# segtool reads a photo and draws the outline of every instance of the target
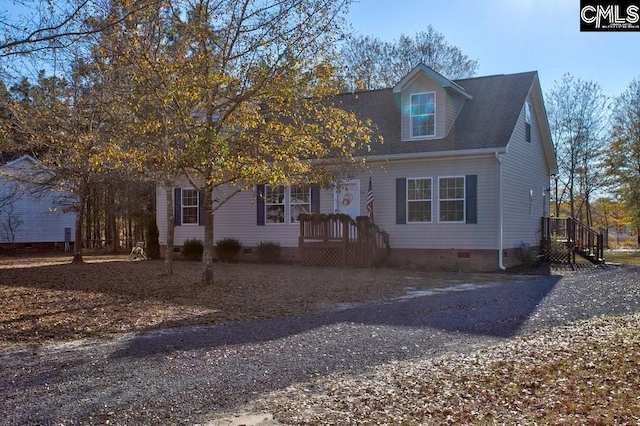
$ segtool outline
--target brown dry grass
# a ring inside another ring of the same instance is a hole
[[[278,420],[286,424],[307,425],[473,425],[640,425],[640,373],[640,313],[621,317],[605,317],[562,328],[550,329],[506,341],[497,346],[466,354],[451,354],[437,358],[415,359],[381,366],[371,373],[353,376],[342,374],[318,378],[310,383],[297,384],[269,395],[260,404],[271,410]]]
[[[300,314],[341,304],[380,300],[403,295],[408,287],[419,289],[471,282],[477,283],[513,280],[512,276],[505,274],[476,274],[411,271],[396,269],[359,269],[304,267],[297,265],[215,264],[215,286],[205,287],[198,282],[200,263],[175,261],[174,276],[163,275],[163,264],[158,261],[132,262],[124,256],[85,256],[86,264],[72,265],[68,256],[32,256],[27,257],[0,257],[0,347],[16,344],[83,338],[104,338],[118,333],[140,331],[164,327],[255,320]]]

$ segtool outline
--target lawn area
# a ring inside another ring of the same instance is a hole
[[[72,265],[70,256],[0,257],[0,347],[24,343],[32,344],[55,340],[69,340],[81,338],[107,338],[121,333],[182,326],[257,320],[302,314],[339,305],[386,299],[404,295],[409,287],[414,290],[466,283],[504,282],[515,279],[508,274],[481,274],[415,271],[388,269],[305,267],[298,265],[277,265],[216,263],[214,267],[215,286],[204,287],[199,282],[200,262],[175,261],[173,276],[164,275],[162,261],[129,261],[126,256],[85,256],[86,264]],[[518,280],[529,279],[519,275]]]
[[[453,353],[435,358],[421,358],[380,365],[366,374],[336,373],[293,385],[270,394],[252,408],[271,412],[277,421],[294,425],[543,424],[566,425],[640,425],[640,312],[624,316],[598,318],[570,326],[552,328],[506,340],[498,345],[467,353]],[[123,333],[178,326],[254,320],[302,314],[311,311],[403,296],[407,291],[469,283],[505,283],[539,278],[521,275],[436,272],[389,269],[316,268],[296,265],[215,264],[215,286],[203,287],[198,281],[200,266],[197,262],[176,261],[172,277],[163,274],[161,261],[133,262],[122,256],[86,256],[87,264],[72,265],[68,256],[0,257],[0,349],[14,348],[84,338],[104,339]],[[640,262],[640,252],[613,252],[615,261],[623,263]]]
[[[620,263],[626,265],[640,265],[640,250],[607,250],[605,254],[606,261],[612,263]]]

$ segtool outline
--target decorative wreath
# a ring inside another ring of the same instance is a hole
[[[344,197],[343,195],[342,205],[346,206],[350,205],[353,200],[353,194],[349,193],[345,193]]]

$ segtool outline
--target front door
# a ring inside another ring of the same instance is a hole
[[[334,212],[346,214],[354,219],[360,215],[360,180],[353,180],[340,183],[336,186],[334,197],[334,203],[335,207]]]

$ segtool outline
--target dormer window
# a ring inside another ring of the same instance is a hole
[[[431,137],[436,135],[435,128],[435,92],[424,93],[412,94],[410,98],[411,124],[411,138]]]

